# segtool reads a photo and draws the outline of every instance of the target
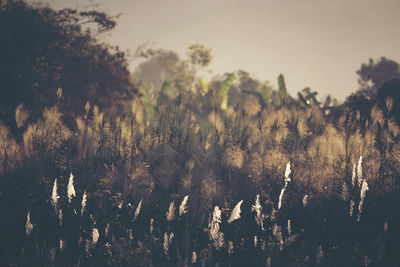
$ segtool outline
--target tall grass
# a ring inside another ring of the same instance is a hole
[[[386,236],[396,235],[399,210],[393,201],[398,200],[400,167],[398,163],[400,147],[396,122],[383,116],[376,106],[371,112],[371,120],[361,127],[359,118],[344,110],[338,119],[326,116],[318,106],[300,108],[287,105],[277,108],[263,104],[253,110],[228,105],[227,100],[213,109],[189,112],[187,100],[178,97],[162,102],[153,108],[150,115],[142,102],[134,101],[131,113],[115,116],[87,103],[83,117],[76,117],[74,127],[67,127],[57,106],[46,109],[37,121],[29,121],[28,112],[19,106],[16,112],[17,126],[23,130],[22,140],[15,138],[4,124],[0,123],[0,162],[1,196],[5,208],[12,204],[16,208],[9,212],[3,227],[4,235],[0,242],[4,257],[1,263],[6,265],[37,266],[178,266],[190,265],[197,266],[239,266],[246,263],[256,266],[303,266],[319,264],[345,266],[364,264],[400,264],[400,258],[392,253],[395,244]],[[213,89],[209,89],[196,97],[200,102],[208,99]],[[382,255],[375,246],[386,247]]]

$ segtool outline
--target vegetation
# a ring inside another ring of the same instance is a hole
[[[190,45],[187,59],[181,60],[175,53],[161,50],[143,54],[149,57],[137,70],[131,99],[112,101],[106,107],[83,95],[65,97],[66,89],[44,91],[53,103],[36,108],[10,94],[16,104],[11,118],[0,123],[0,208],[1,212],[0,249],[0,266],[217,266],[396,266],[400,264],[398,249],[400,214],[400,132],[398,116],[400,80],[390,80],[368,98],[358,94],[350,96],[342,106],[329,97],[322,104],[310,87],[302,90],[296,99],[289,95],[283,74],[278,77],[278,88],[257,80],[243,70],[214,77],[209,81],[201,76],[212,58],[211,51],[200,44]],[[32,8],[21,2],[2,2],[1,11],[9,15],[8,6],[21,5],[25,9]],[[62,11],[56,14],[48,8],[33,8],[32,12],[46,12],[58,19],[62,18]],[[73,112],[65,107],[78,104],[80,112]],[[148,74],[150,66],[160,66],[156,73]],[[96,99],[109,96],[99,89]],[[175,63],[160,65],[155,63],[164,59]],[[117,113],[114,104],[126,107]],[[134,97],[134,88],[139,88],[140,96]],[[31,115],[41,109],[41,115]]]

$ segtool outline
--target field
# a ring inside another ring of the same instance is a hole
[[[1,245],[6,265],[35,266],[215,266],[242,266],[247,263],[256,266],[367,266],[371,265],[394,266],[399,263],[397,248],[399,214],[398,199],[398,181],[400,150],[398,141],[399,127],[393,119],[387,119],[380,107],[373,107],[369,118],[362,122],[359,111],[324,109],[316,105],[301,107],[293,105],[278,107],[257,105],[257,111],[241,106],[224,108],[216,107],[206,116],[191,110],[179,97],[161,104],[150,115],[142,101],[134,101],[131,115],[112,117],[87,103],[83,117],[76,117],[74,131],[64,124],[57,105],[45,110],[36,123],[24,124],[30,112],[21,105],[16,110],[17,123],[24,132],[16,140],[5,125],[1,125],[1,191],[3,218]],[[196,103],[206,103],[207,94],[198,94]]]

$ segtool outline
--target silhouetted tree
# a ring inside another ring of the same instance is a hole
[[[400,77],[400,68],[398,63],[382,56],[379,60],[375,61],[370,58],[368,64],[362,64],[360,68],[357,72],[359,76],[358,82],[360,86],[360,88],[357,94],[363,95],[368,98],[372,98],[376,94],[378,89],[387,81],[396,78]]]
[[[400,79],[393,79],[383,84],[383,85],[378,91],[377,97],[378,103],[381,109],[385,111],[386,116],[389,118],[393,116],[399,123],[400,121]]]
[[[102,110],[115,106],[121,111],[126,100],[132,99],[136,91],[130,77],[125,56],[119,49],[100,42],[96,39],[95,34],[112,30],[116,25],[115,20],[105,13],[93,10],[89,11],[79,11],[75,9],[64,9],[56,11],[48,7],[31,5],[23,1],[12,1],[0,0],[0,9],[0,120],[15,128],[14,117],[14,110],[21,101],[30,111],[31,115],[34,119],[42,112],[43,108],[57,103],[57,89],[62,87],[62,112],[69,114],[75,114],[84,111],[84,106],[87,101],[97,104]]]

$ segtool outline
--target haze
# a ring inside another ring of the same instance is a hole
[[[99,9],[114,15],[121,13],[117,27],[106,38],[111,44],[133,51],[140,45],[147,42],[155,42],[155,48],[174,50],[184,58],[188,45],[198,42],[212,49],[214,57],[210,69],[216,74],[242,69],[252,74],[259,80],[269,80],[276,88],[276,79],[281,72],[285,75],[288,91],[293,96],[300,90],[308,86],[319,92],[320,97],[330,94],[341,100],[358,89],[356,72],[363,62],[367,62],[369,58],[377,59],[382,56],[400,62],[400,36],[398,32],[400,27],[400,0],[383,0],[379,1],[365,0],[317,0],[203,0],[199,1],[189,0],[107,0],[86,1],[70,0],[49,0],[44,2],[55,8],[74,7],[82,8],[90,4],[99,4]],[[132,70],[137,63],[131,62]]]

